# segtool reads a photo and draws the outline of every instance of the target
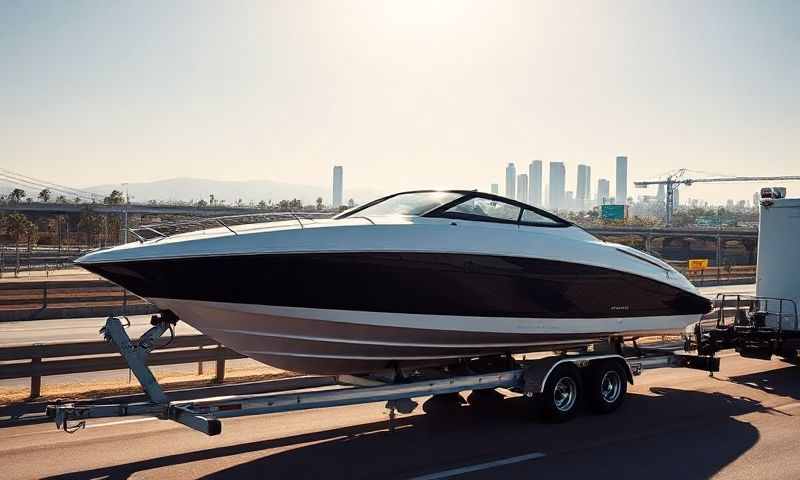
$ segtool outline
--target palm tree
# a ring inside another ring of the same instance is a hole
[[[21,201],[26,195],[26,192],[23,190],[15,187],[9,195],[9,200],[13,203],[17,203]]]
[[[29,241],[35,227],[32,222],[29,221],[26,216],[17,212],[15,212],[5,217],[5,225],[7,234],[15,240],[15,245],[16,263],[15,276],[18,276],[20,268],[20,256],[19,247],[20,241],[23,237],[27,237]]]
[[[125,199],[123,193],[116,189],[111,192],[109,196],[105,197],[103,201],[104,204],[115,205],[123,204]]]
[[[323,209],[323,199],[320,197],[319,196],[316,200],[316,208],[318,211]]]
[[[39,192],[38,197],[40,199],[44,202],[47,203],[51,197],[51,192],[47,187]]]

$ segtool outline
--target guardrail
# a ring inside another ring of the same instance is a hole
[[[48,376],[125,369],[129,367],[112,344],[104,341],[89,341],[83,342],[40,344],[0,347],[0,362],[14,362],[0,365],[0,380],[8,379],[31,378],[30,397],[35,398],[41,395],[41,377]],[[164,347],[153,350],[148,357],[148,364],[153,366],[208,362],[216,362],[215,382],[220,383],[224,381],[226,360],[246,358],[245,356],[226,347],[204,335],[176,336],[173,341]]]
[[[45,280],[41,281],[18,281],[0,282],[0,321],[17,321],[62,318],[74,318],[107,316],[113,314],[130,315],[155,313],[157,308],[125,290],[105,280]]]
[[[698,286],[703,286],[711,283],[718,284],[747,283],[754,283],[756,275],[756,265],[746,265],[744,266],[731,266],[713,267],[697,270],[689,270],[685,268],[678,267],[678,270],[682,272],[691,282]]]

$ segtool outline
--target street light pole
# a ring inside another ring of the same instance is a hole
[[[128,184],[124,182],[123,186],[125,187],[125,202],[123,212],[123,230],[122,243],[125,244],[128,242],[128,207],[129,201],[128,188]]]

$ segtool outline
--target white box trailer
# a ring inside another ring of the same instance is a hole
[[[795,320],[794,312],[785,310],[793,304],[800,304],[800,243],[800,198],[775,198],[769,197],[761,199],[759,222],[759,233],[757,255],[756,288],[756,296],[761,297],[787,300],[782,307],[778,301],[764,306],[770,314],[767,319],[769,325],[775,328],[779,327],[776,322],[781,321],[780,329],[797,331],[800,327]]]

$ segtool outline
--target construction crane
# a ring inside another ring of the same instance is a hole
[[[668,175],[666,179],[650,181],[642,181],[634,182],[635,187],[640,188],[646,188],[650,185],[664,185],[666,198],[666,226],[671,225],[674,207],[673,202],[675,190],[681,185],[689,186],[695,183],[741,182],[758,181],[777,181],[800,180],[800,176],[740,176],[690,179],[692,178],[682,178],[687,174],[688,169],[680,169]]]

